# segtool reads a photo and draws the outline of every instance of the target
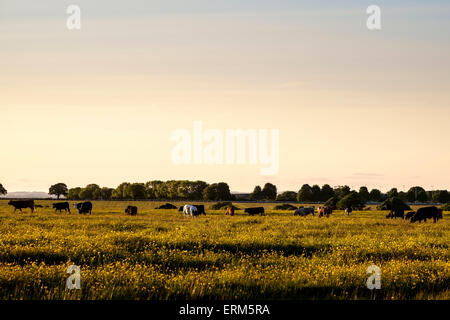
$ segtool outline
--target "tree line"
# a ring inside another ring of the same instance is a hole
[[[228,184],[223,182],[209,184],[203,181],[174,180],[164,181],[155,180],[144,183],[134,183],[124,182],[115,188],[101,187],[96,184],[90,184],[83,188],[79,187],[68,189],[65,184],[60,183],[50,187],[49,193],[58,197],[63,196],[70,200],[214,200],[218,201],[235,200],[235,198],[231,193]]]
[[[96,184],[89,184],[85,187],[68,188],[65,183],[58,183],[49,187],[49,194],[59,197],[63,196],[70,200],[206,200],[219,201],[236,200],[236,195],[231,194],[229,184],[222,182],[209,184],[203,181],[175,180],[163,181],[156,180],[143,183],[134,183],[124,182],[115,188],[101,187]],[[336,204],[346,197],[357,203],[364,204],[368,202],[382,202],[390,198],[398,198],[405,202],[421,202],[446,203],[450,202],[450,193],[446,190],[427,191],[419,186],[412,187],[407,192],[399,191],[395,187],[383,194],[378,188],[370,190],[364,186],[360,187],[358,191],[352,189],[348,186],[338,186],[334,188],[327,184],[322,186],[305,184],[297,191],[286,191],[278,194],[276,185],[267,182],[262,188],[258,185],[254,188],[253,192],[248,195],[248,199],[240,197],[241,200],[299,202],[319,202]],[[0,194],[7,194],[7,190],[0,183]]]

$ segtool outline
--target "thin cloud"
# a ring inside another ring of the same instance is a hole
[[[287,82],[278,84],[278,87],[285,88],[293,88],[306,86],[309,83],[305,82],[299,81],[297,82]]]

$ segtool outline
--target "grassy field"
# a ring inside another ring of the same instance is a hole
[[[431,222],[412,224],[406,221],[385,219],[386,212],[374,211],[355,212],[349,217],[337,210],[330,218],[306,217],[294,217],[290,211],[272,211],[274,204],[266,204],[267,216],[248,217],[238,210],[235,217],[224,216],[223,211],[207,210],[212,203],[206,203],[207,215],[196,219],[185,218],[175,210],[154,210],[161,203],[151,202],[138,202],[139,213],[136,217],[126,216],[123,209],[132,202],[94,202],[93,216],[80,215],[73,210],[72,215],[55,213],[51,208],[40,208],[33,215],[28,208],[23,214],[17,213],[3,199],[0,203],[0,299],[263,299],[450,299],[450,231],[449,212],[444,212],[444,219],[435,224]],[[81,290],[66,290],[67,267],[74,264],[81,268]],[[366,288],[367,269],[371,264],[381,267],[381,289],[372,291]],[[40,204],[51,205],[51,201],[36,201]],[[242,208],[256,205],[237,203]]]

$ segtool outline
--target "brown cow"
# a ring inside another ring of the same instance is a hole
[[[233,207],[227,207],[226,214],[227,215],[234,216],[235,211]]]
[[[138,209],[136,206],[129,206],[125,209],[125,213],[128,215],[132,215],[131,216],[137,215]]]
[[[30,208],[32,213],[34,212],[34,200],[12,200],[8,202],[8,205],[14,206],[14,213],[18,208],[22,213],[22,209],[26,208]]]
[[[332,213],[332,208],[328,206],[324,206],[326,207],[319,207],[318,210],[318,214],[319,218],[322,217],[326,217],[328,218]]]

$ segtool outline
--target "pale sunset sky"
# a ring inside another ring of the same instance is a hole
[[[47,191],[51,184],[63,182],[72,187],[96,183],[102,186],[115,187],[122,182],[181,179],[228,182],[232,191],[251,191],[255,185],[271,182],[277,185],[279,191],[299,189],[303,183],[335,186],[346,184],[356,189],[363,185],[385,191],[393,187],[403,190],[415,185],[430,189],[450,189],[450,1],[406,1],[196,0],[122,1],[0,0],[0,182],[9,191]],[[173,131],[182,128],[192,131],[195,120],[201,120],[205,129],[280,129],[279,172],[271,176],[260,176],[261,165],[175,165],[170,155],[176,143],[170,140]],[[381,30],[368,31],[366,7],[377,4],[381,9]],[[68,30],[66,8],[73,3],[81,8],[81,30]]]

